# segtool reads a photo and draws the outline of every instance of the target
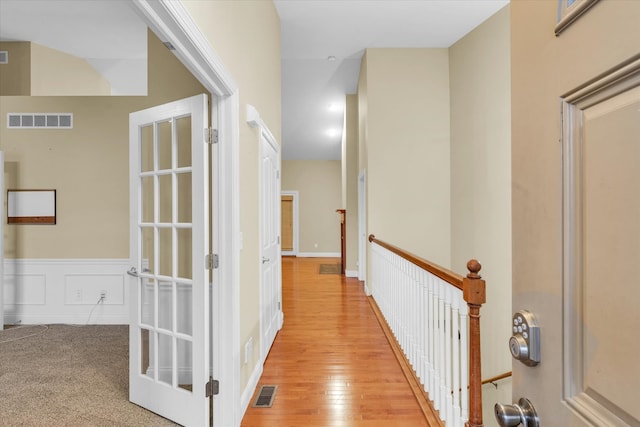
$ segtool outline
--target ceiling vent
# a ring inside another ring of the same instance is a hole
[[[8,64],[8,51],[0,51],[0,64]]]
[[[73,113],[7,113],[7,128],[38,129],[73,129]]]

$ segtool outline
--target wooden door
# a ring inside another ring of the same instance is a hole
[[[293,213],[294,195],[281,195],[281,250],[284,252],[294,252],[294,215]]]

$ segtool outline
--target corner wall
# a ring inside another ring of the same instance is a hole
[[[360,93],[366,93],[365,108],[360,108],[360,139],[367,170],[367,213],[368,233],[444,266],[449,266],[451,254],[450,235],[450,185],[449,170],[450,158],[449,135],[449,74],[448,53],[447,49],[367,49],[360,76],[366,76],[359,86]]]
[[[299,196],[298,204],[299,212],[299,241],[298,256],[322,256],[339,257],[341,249],[340,244],[340,221],[336,209],[341,209],[341,162],[336,160],[283,160],[282,165],[282,191],[297,191]]]
[[[451,232],[452,256],[451,270],[465,275],[467,261],[476,257],[483,266],[481,274],[487,281],[487,301],[481,311],[482,378],[488,378],[511,371],[512,359],[507,345],[511,332],[511,155],[510,24],[509,6],[506,6],[449,48],[450,66],[451,120],[451,208],[452,217]],[[485,426],[497,425],[493,416],[493,403],[511,401],[511,379],[506,379],[483,388]]]

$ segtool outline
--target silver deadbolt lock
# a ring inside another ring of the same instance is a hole
[[[528,366],[536,366],[540,361],[540,328],[534,315],[530,312],[526,310],[522,310],[515,313],[512,320],[512,328],[513,334],[509,340],[509,348],[513,357]]]
[[[496,419],[500,427],[513,427],[521,425],[525,427],[539,427],[539,419],[535,410],[535,409],[529,400],[525,398],[520,398],[518,404],[508,405],[496,403],[494,408]]]

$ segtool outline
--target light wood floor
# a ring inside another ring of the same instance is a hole
[[[242,423],[243,427],[271,426],[276,427],[345,427],[349,426],[376,427],[406,426],[411,427],[428,426],[423,414],[372,310],[360,282],[340,275],[318,273],[320,264],[339,263],[337,259],[299,258],[285,257],[283,261],[283,293],[284,327],[278,334],[264,367],[264,372],[259,385],[278,385],[272,408],[248,408]]]

